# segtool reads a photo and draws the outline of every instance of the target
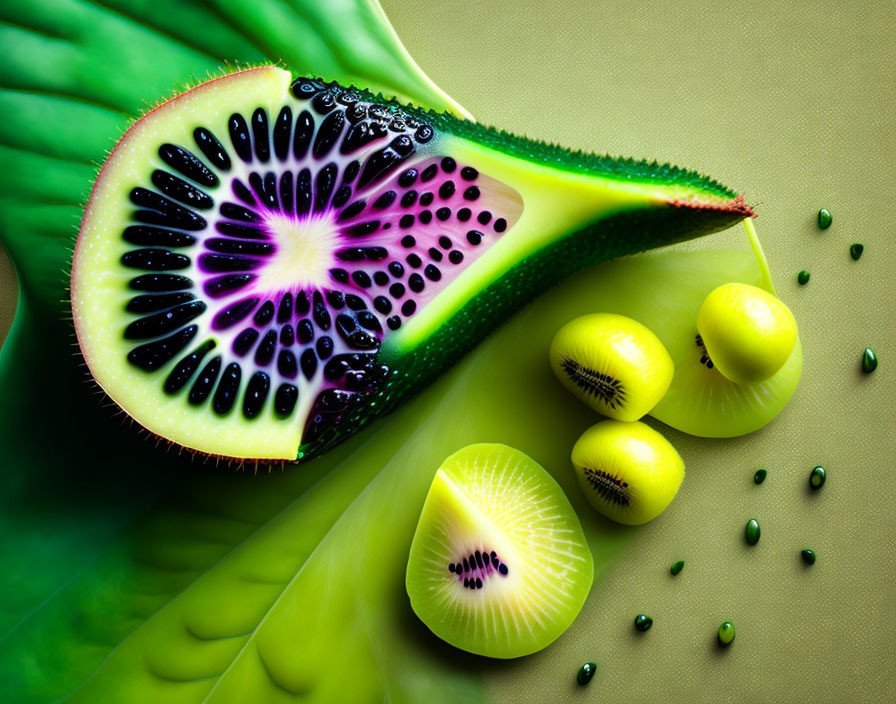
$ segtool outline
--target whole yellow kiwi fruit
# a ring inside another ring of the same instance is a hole
[[[703,301],[697,315],[697,328],[709,356],[717,370],[730,380],[739,383],[752,383],[762,381],[774,375],[790,357],[797,341],[797,324],[789,308],[775,296],[760,288],[742,283],[729,283],[714,289]]]
[[[612,313],[598,313],[579,317],[564,325],[555,336],[550,349],[550,363],[556,377],[572,393],[599,413],[613,419],[633,422],[645,415],[662,399],[669,387],[674,373],[674,365],[668,351],[654,333],[634,319]]]
[[[617,522],[630,525],[643,524],[653,519],[665,510],[677,493],[685,474],[684,462],[673,446],[658,432],[642,422],[624,422],[607,419],[586,430],[573,447],[571,458],[581,488],[589,502],[597,511]]]

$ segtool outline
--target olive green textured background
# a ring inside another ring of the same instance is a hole
[[[679,496],[666,513],[648,526],[628,529],[634,537],[602,582],[598,582],[575,626],[542,656],[494,665],[488,680],[496,702],[860,702],[889,701],[896,685],[893,657],[896,633],[888,624],[896,603],[896,506],[894,383],[896,291],[891,273],[896,254],[890,204],[896,158],[894,2],[845,7],[835,3],[780,3],[634,2],[575,3],[384,0],[383,6],[411,54],[434,81],[484,122],[575,147],[664,160],[701,169],[744,193],[760,214],[757,223],[779,292],[798,318],[805,351],[804,377],[794,399],[777,421],[749,437],[726,441],[696,440],[661,427],[684,456],[688,472]],[[4,257],[0,271],[0,329],[5,330],[14,307],[13,276]],[[735,621],[738,638],[726,652],[715,647],[715,630],[725,618]],[[882,367],[868,378],[859,373],[860,351],[868,344],[877,350]],[[690,246],[746,248],[741,229]],[[575,671],[587,659],[599,662],[598,674],[587,689],[575,686]],[[828,482],[819,493],[809,493],[806,478],[815,463],[828,468]],[[755,549],[743,544],[743,526],[750,517],[758,518],[764,534]],[[814,214],[822,204],[832,209],[835,224],[823,233],[814,226]],[[648,634],[635,634],[631,620],[642,611],[656,620]],[[811,546],[820,556],[816,566],[804,568],[797,552]],[[854,240],[865,243],[865,256],[853,263],[847,249]],[[759,465],[769,469],[768,481],[757,488],[750,479]],[[794,277],[803,267],[813,273],[809,285],[799,288]],[[678,558],[687,561],[681,576],[670,577],[667,567]]]

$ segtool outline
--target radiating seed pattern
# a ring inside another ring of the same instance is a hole
[[[571,358],[564,358],[561,362],[561,367],[576,386],[590,395],[600,399],[611,409],[624,408],[626,401],[626,391],[621,382],[608,374],[603,373],[580,364]]]
[[[607,502],[620,506],[628,506],[630,503],[630,497],[628,489],[628,483],[623,481],[620,477],[611,474],[602,470],[584,467],[583,471],[586,478],[589,483],[598,494]]]

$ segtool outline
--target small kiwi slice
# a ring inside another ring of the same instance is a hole
[[[633,319],[612,313],[599,313],[579,317],[565,325],[556,335],[550,348],[550,361],[552,369],[560,382],[577,397],[598,412],[608,417],[623,421],[634,421],[648,413],[664,395],[672,380],[674,367],[671,357],[657,337],[645,326]]]
[[[602,514],[620,523],[632,525],[646,523],[662,513],[675,496],[684,477],[684,463],[674,447],[658,432],[641,422],[625,423],[608,419],[592,426],[577,441],[572,452],[572,461],[581,487],[591,505]]]
[[[411,546],[405,583],[413,610],[435,635],[460,649],[495,658],[514,658],[544,649],[569,627],[581,609],[593,582],[593,561],[579,521],[560,487],[543,468],[522,452],[500,444],[475,444],[459,450],[442,463],[429,490]]]

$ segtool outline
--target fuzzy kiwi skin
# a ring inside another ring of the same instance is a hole
[[[729,283],[714,289],[703,301],[697,315],[697,327],[710,359],[722,375],[736,383],[754,383],[768,379],[781,369],[793,352],[797,339],[797,324],[789,308],[775,296],[757,287],[740,283]]]
[[[677,493],[685,474],[684,462],[673,446],[658,432],[641,422],[628,423],[608,419],[590,427],[577,441],[572,451],[572,462],[581,488],[589,502],[599,512],[620,524],[639,525],[654,519],[665,510]]]
[[[674,365],[668,352],[654,333],[634,319],[612,313],[597,313],[576,318],[558,331],[552,343],[550,351],[550,363],[556,377],[574,395],[602,415],[621,421],[635,421],[647,414],[662,398],[668,389],[674,373]]]

